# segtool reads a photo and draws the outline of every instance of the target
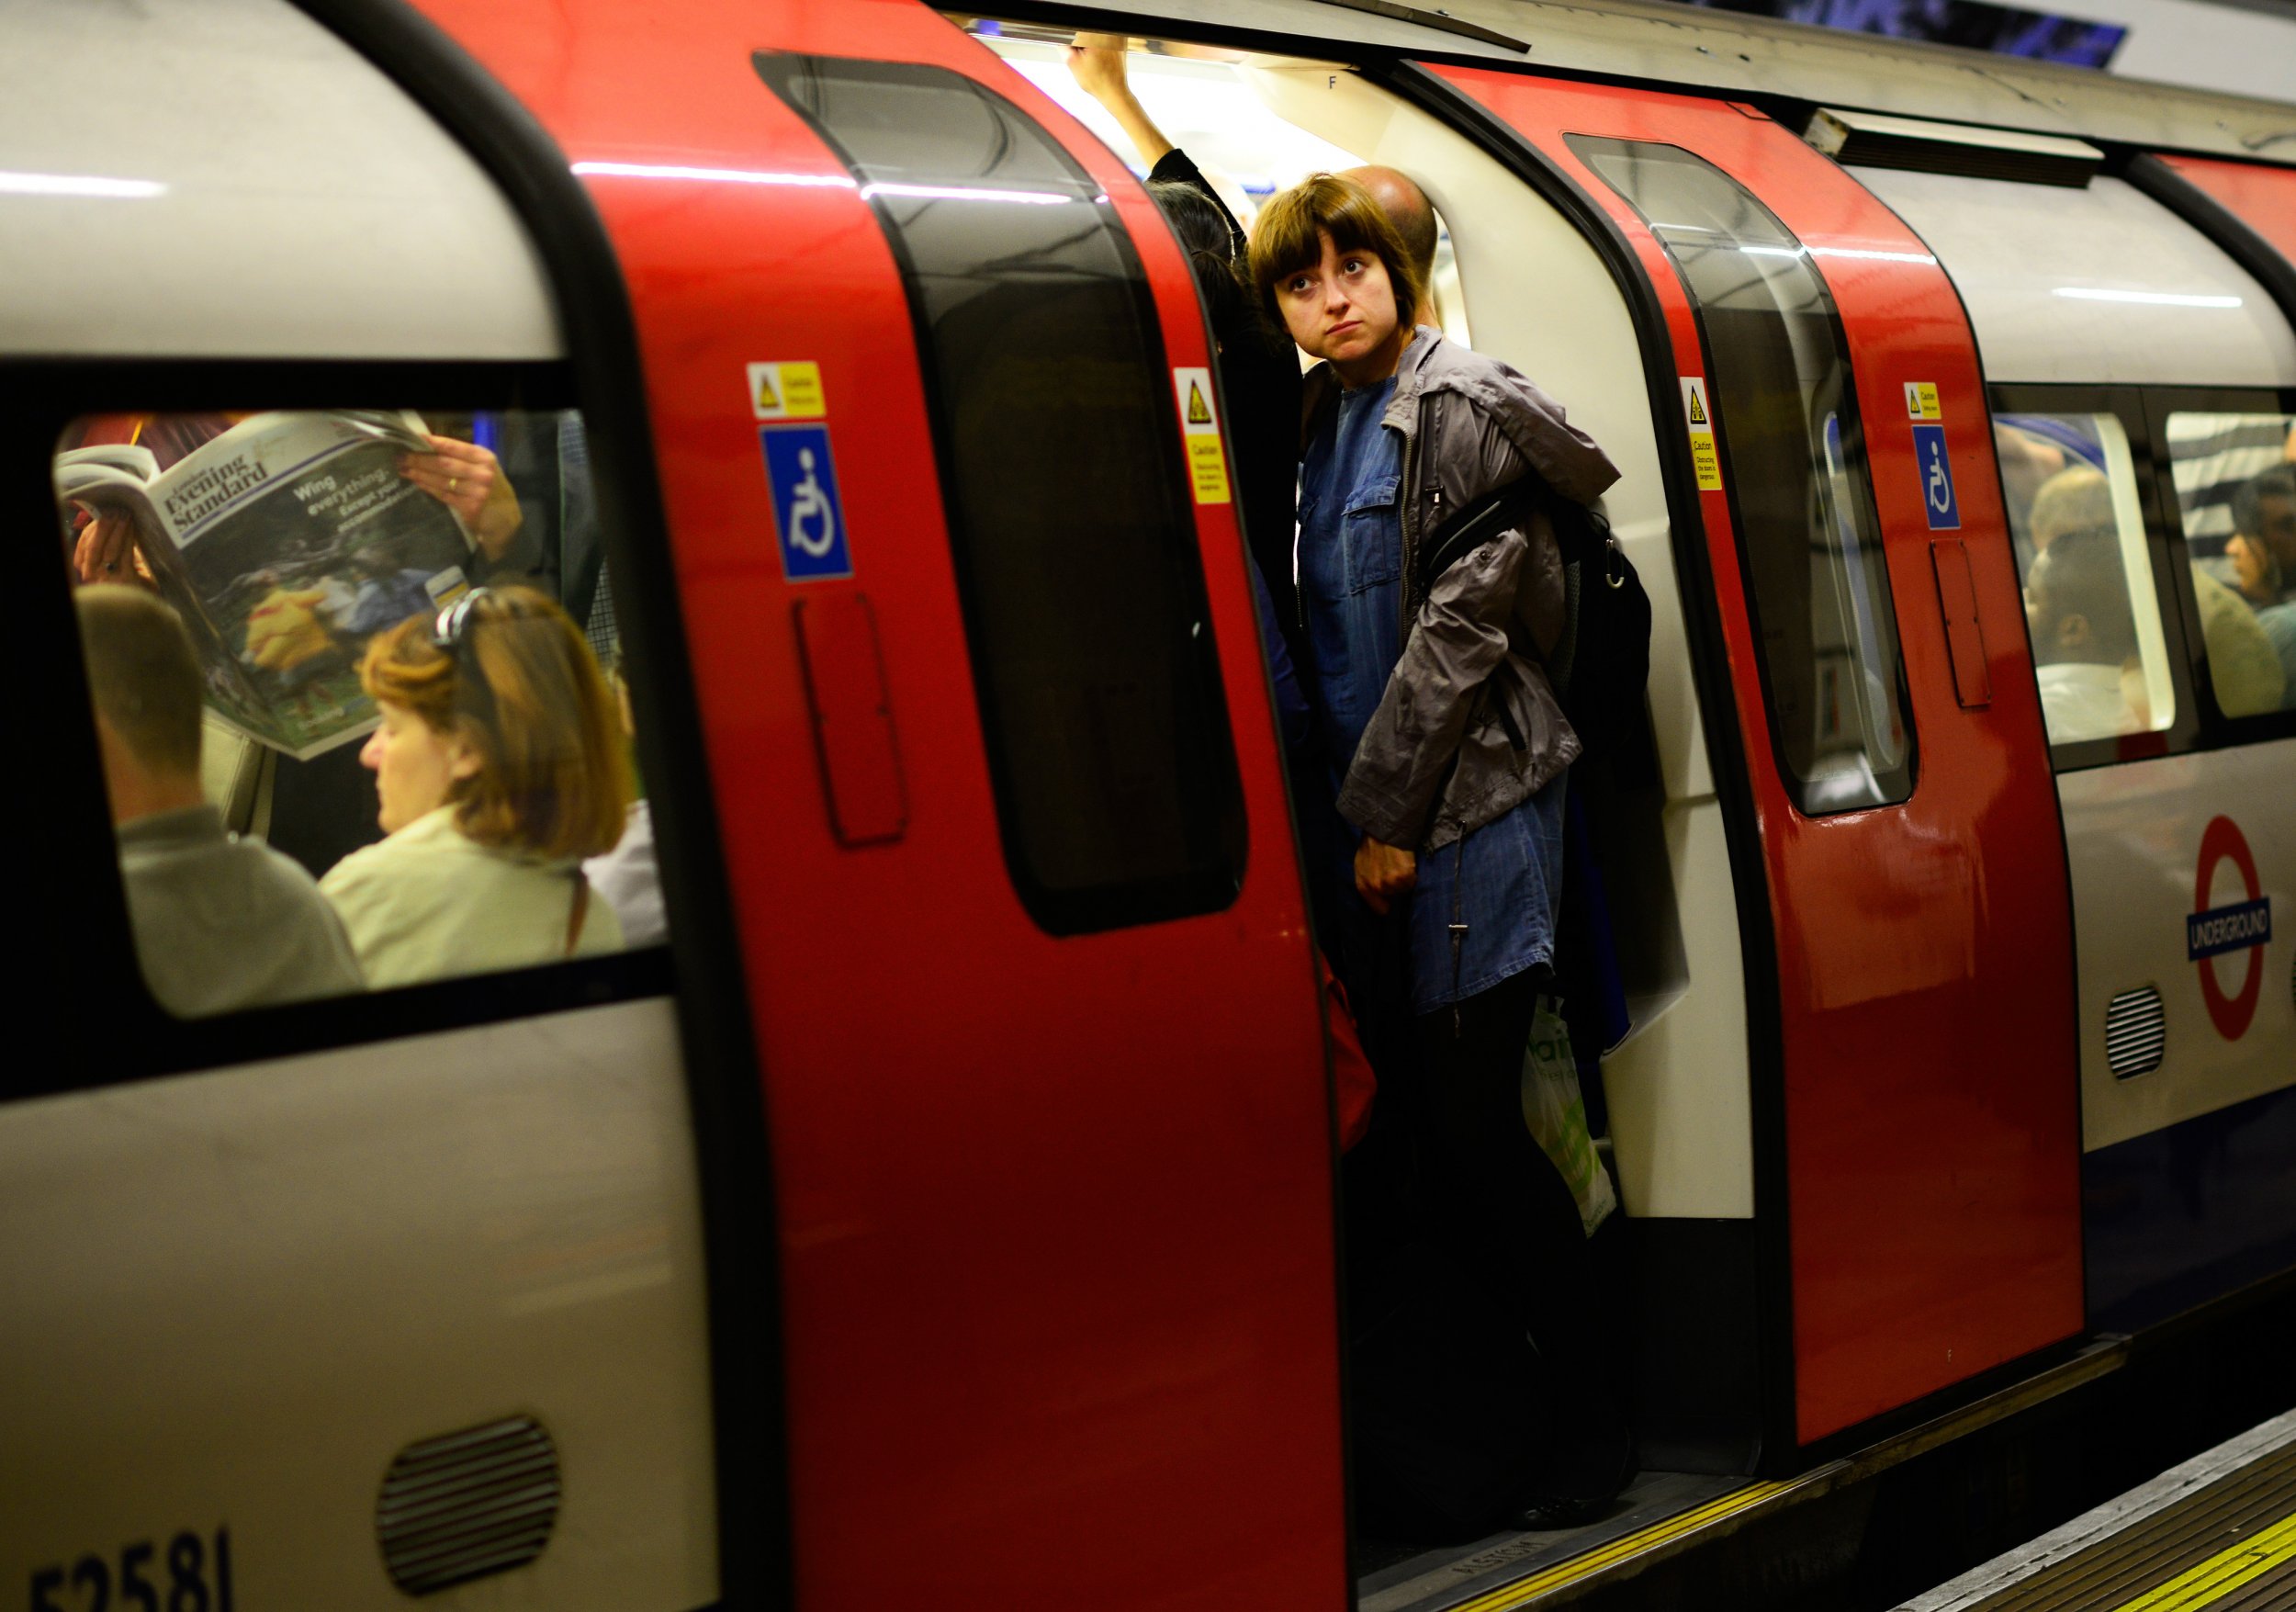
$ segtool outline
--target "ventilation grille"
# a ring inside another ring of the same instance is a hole
[[[546,1431],[530,1417],[515,1416],[411,1445],[397,1456],[385,1477],[377,1504],[377,1535],[388,1573],[401,1592],[418,1596],[523,1565],[540,1555],[553,1531],[562,1488],[556,1449]]]
[[[2155,988],[2148,986],[2118,994],[2110,1000],[2106,1018],[2106,1054],[2109,1065],[2115,1077],[2127,1078],[2156,1069],[2163,1061],[2166,1035],[2165,1012],[2160,996]]]
[[[2104,152],[2086,142],[2059,137],[1939,123],[1833,108],[1816,110],[1805,130],[1805,141],[1843,164],[1937,173],[1963,176],[2085,188],[2102,163]]]

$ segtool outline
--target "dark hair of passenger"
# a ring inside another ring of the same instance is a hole
[[[141,769],[151,773],[172,776],[197,775],[200,765],[203,682],[195,649],[180,618],[167,604],[141,589],[119,584],[92,584],[73,593],[94,706]]]
[[[2246,480],[2234,490],[2230,502],[2230,513],[2235,533],[2262,538],[2266,523],[2262,504],[2267,497],[2296,501],[2296,464],[2284,463],[2268,468]]]
[[[1249,258],[1254,288],[1268,316],[1283,324],[1275,287],[1283,278],[1321,261],[1321,234],[1328,232],[1339,252],[1369,252],[1382,262],[1391,285],[1399,322],[1408,324],[1426,288],[1394,227],[1371,194],[1357,181],[1326,173],[1317,174],[1272,198],[1259,217],[1251,238]]]
[[[1186,254],[1216,333],[1250,329],[1258,319],[1232,255],[1233,243],[1227,218],[1208,196],[1192,185],[1173,181],[1155,181],[1146,186],[1148,193],[1173,228]]]
[[[2030,581],[2052,641],[2040,648],[2044,660],[2077,659],[2117,664],[2138,651],[2135,619],[2120,545],[2114,534],[2075,530],[2057,538],[2035,562]],[[2066,654],[2055,638],[2063,621],[2076,614],[2085,619],[2088,641]]]
[[[453,788],[456,825],[468,839],[495,848],[555,860],[590,857],[610,851],[624,834],[632,784],[617,705],[582,634],[558,604],[533,588],[506,586],[475,601],[455,645],[442,646],[433,640],[433,617],[420,614],[374,637],[360,669],[369,696],[411,710],[437,732],[456,734],[478,752],[478,772]]]

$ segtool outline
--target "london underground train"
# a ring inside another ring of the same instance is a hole
[[[36,854],[0,1124],[0,1590],[39,1612],[382,1606],[1516,1606],[1787,1495],[1806,1473],[1999,1392],[2077,1383],[2126,1338],[2296,1268],[2296,693],[2273,648],[2274,471],[2296,454],[2296,108],[1659,6],[1066,3],[952,16],[910,1],[34,4],[11,8],[0,72],[0,490],[26,569],[12,594],[17,833]],[[1435,299],[1447,333],[1534,377],[1622,468],[1605,512],[1653,600],[1649,754],[1603,804],[1600,842],[1634,1031],[1602,1065],[1605,1149],[1631,1240],[1639,1481],[1619,1516],[1575,1535],[1351,1557],[1334,1108],[1306,896],[1234,500],[1218,359],[1183,252],[1059,59],[1075,29],[1126,35],[1140,96],[1239,206],[1313,167],[1379,162],[1419,180],[1445,227]],[[299,429],[348,457],[383,411],[476,451],[464,570],[511,569],[549,590],[624,676],[667,919],[646,944],[197,1017],[169,1010],[131,928],[73,600],[96,513],[58,468],[130,465],[167,526],[132,562],[208,622],[207,795],[230,827],[319,873],[378,833],[343,635],[388,568],[321,577],[306,525],[224,516],[320,502]],[[2052,607],[2077,551],[2103,565],[2104,603]]]

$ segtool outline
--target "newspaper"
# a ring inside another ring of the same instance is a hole
[[[356,674],[368,638],[412,615],[434,612],[468,588],[465,568],[475,545],[451,511],[402,477],[400,456],[432,451],[422,421],[411,412],[343,411],[262,413],[241,422],[162,472],[148,449],[111,444],[62,453],[54,469],[60,501],[133,521],[141,554],[163,594],[185,620],[199,656],[209,708],[252,739],[304,760],[366,733],[380,718]]]

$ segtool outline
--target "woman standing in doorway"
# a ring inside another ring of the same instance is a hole
[[[1307,378],[1299,516],[1299,574],[1311,698],[1339,772],[1337,807],[1356,834],[1346,901],[1367,933],[1400,924],[1401,946],[1366,945],[1362,957],[1401,956],[1402,981],[1362,979],[1365,993],[1401,998],[1415,1020],[1422,1088],[1409,1103],[1432,1178],[1457,1186],[1515,1282],[1525,1320],[1559,1381],[1557,1440],[1531,1482],[1534,1526],[1553,1526],[1615,1494],[1631,1460],[1624,1422],[1608,1404],[1593,1285],[1573,1198],[1523,1122],[1519,1080],[1539,992],[1548,982],[1560,886],[1564,773],[1580,749],[1540,661],[1565,625],[1562,558],[1544,515],[1532,513],[1417,588],[1412,560],[1450,513],[1493,489],[1534,474],[1559,496],[1589,502],[1617,479],[1616,467],[1556,403],[1513,369],[1405,321],[1424,289],[1388,218],[1360,184],[1321,174],[1274,198],[1259,217],[1249,248],[1253,280],[1269,310],[1319,366]]]

